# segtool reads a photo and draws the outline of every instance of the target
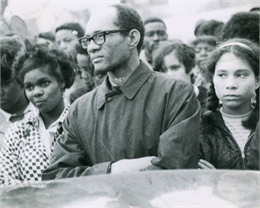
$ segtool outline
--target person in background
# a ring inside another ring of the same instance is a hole
[[[260,13],[258,12],[239,12],[233,15],[232,15],[230,19],[228,20],[223,29],[223,32],[221,37],[221,41],[223,42],[233,38],[241,38],[248,39],[258,44],[259,46],[259,23]]]
[[[0,126],[0,146],[4,145],[3,144],[4,135],[11,123],[23,119],[24,115],[33,109],[33,106],[29,102],[24,92],[24,88],[22,84],[12,72],[13,64],[17,56],[22,54],[24,52],[23,45],[21,45],[19,41],[12,37],[2,36],[0,39],[1,66],[1,91]]]
[[[59,26],[55,29],[55,39],[56,45],[68,55],[75,61],[77,53],[76,48],[76,47],[79,43],[78,42],[78,38],[84,36],[84,31],[82,27],[79,23],[73,22],[67,22],[69,23],[65,23]]]
[[[153,56],[153,64],[154,71],[158,71],[167,74],[167,75],[177,79],[183,79],[187,81],[187,82],[191,82],[191,76],[192,70],[195,66],[195,53],[194,49],[180,41],[167,41],[160,44],[158,48],[154,51]],[[206,107],[207,89],[201,86],[197,87],[198,86],[193,85],[196,95],[201,105],[202,112]]]
[[[69,103],[63,100],[63,96],[64,90],[72,85],[74,76],[74,72],[71,64],[67,56],[63,52],[55,50],[50,50],[46,47],[35,47],[19,58],[15,63],[14,69],[17,77],[25,88],[26,95],[30,102],[35,106],[35,110],[31,111],[24,116],[23,120],[13,123],[5,134],[4,143],[0,150],[0,185],[13,185],[19,183],[31,182],[36,181],[40,181],[42,172],[48,166],[50,157],[52,153],[56,139],[63,134],[62,123],[68,113],[69,107]]]
[[[41,32],[43,33],[39,33],[35,38],[36,45],[43,45],[47,47],[52,48],[53,45],[55,41],[55,37],[53,33],[51,32]]]
[[[105,79],[107,75],[107,73],[105,72],[98,72],[94,70],[94,79],[95,85],[96,87],[102,84],[102,83]]]
[[[76,61],[77,53],[77,49],[76,49],[79,45],[78,38],[82,37],[84,35],[84,31],[82,27],[79,23],[71,22],[70,22],[62,24],[55,29],[55,46],[53,46],[63,51],[69,56],[74,66],[74,70],[76,74],[74,82],[71,88],[66,90],[64,94],[65,98],[69,101],[72,102],[78,97],[88,91],[86,87],[84,79],[82,79],[81,74],[77,65],[77,59]]]
[[[144,41],[144,48],[141,52],[140,55],[140,59],[147,65],[152,69],[152,54],[155,49],[158,48],[160,42],[165,41],[168,39],[167,31],[166,30],[166,26],[163,20],[159,18],[155,17],[150,17],[144,21],[145,32]]]
[[[208,20],[200,19],[202,20],[198,20],[195,27],[194,34],[196,37],[205,36],[213,36],[217,38],[219,40],[221,36],[223,27],[224,27],[224,23],[220,21],[214,20]]]
[[[70,95],[70,103],[72,103],[78,98],[84,94],[90,91],[95,87],[94,78],[94,67],[87,52],[87,50],[83,49],[79,44],[76,48],[77,52],[76,59],[79,69],[77,72],[83,81],[84,85],[79,88],[74,89]]]
[[[207,70],[206,65],[208,59],[214,50],[217,45],[217,39],[213,36],[200,36],[191,42],[191,47],[193,47],[196,53],[195,59],[196,63],[196,65],[193,69],[192,72],[193,76],[193,80],[192,83],[197,86],[199,87],[200,86],[204,87],[208,89],[209,85],[208,81],[205,78],[205,74],[207,74]]]
[[[101,85],[81,97],[74,102],[64,123],[64,136],[57,141],[50,166],[43,173],[43,180],[57,179],[101,174],[131,172],[146,170],[169,169],[179,169],[184,168],[188,169],[197,168],[199,141],[198,121],[200,116],[200,107],[193,89],[192,85],[180,80],[176,80],[154,72],[139,59],[139,54],[141,50],[144,36],[144,28],[141,18],[135,9],[125,4],[116,4],[98,11],[91,16],[87,24],[85,36],[79,39],[81,44],[88,52],[97,72],[107,72],[108,75]]]
[[[232,39],[223,43],[215,50],[208,63],[208,68],[210,75],[212,81],[208,96],[209,96],[207,108],[208,111],[203,115],[201,123],[202,134],[200,148],[200,159],[198,164],[200,169],[242,169],[259,170],[259,46],[251,41],[244,39]]]

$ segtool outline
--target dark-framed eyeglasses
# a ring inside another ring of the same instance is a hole
[[[104,44],[106,41],[106,35],[113,33],[123,32],[127,32],[130,30],[128,30],[124,29],[126,30],[109,30],[95,33],[92,37],[85,36],[78,39],[79,42],[83,49],[87,49],[91,41],[92,40],[93,40],[95,44],[100,45]]]

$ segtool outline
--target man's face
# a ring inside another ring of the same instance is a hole
[[[159,22],[152,22],[145,25],[145,27],[144,46],[147,53],[148,52],[150,55],[158,46],[160,41],[164,41],[167,40],[168,36],[166,32],[166,29],[163,23]]]
[[[75,58],[76,56],[76,45],[78,44],[78,40],[77,36],[73,35],[71,30],[59,30],[55,35],[55,40],[59,48],[61,49],[70,56],[71,56]]]
[[[116,69],[125,68],[126,64],[130,57],[130,50],[127,43],[127,37],[118,32],[119,33],[113,33],[105,35],[105,42],[100,45],[96,44],[92,39],[87,49],[91,59],[91,60],[94,65],[96,73],[102,72],[103,73],[115,70]],[[114,25],[114,20],[115,22],[117,16],[115,8],[108,8],[100,12],[96,13],[92,16],[87,24],[85,36],[91,37],[98,32],[114,30],[117,30],[121,29]]]

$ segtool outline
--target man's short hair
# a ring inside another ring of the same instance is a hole
[[[70,23],[65,23],[59,26],[55,29],[55,33],[56,33],[61,30],[66,30],[77,31],[77,37],[79,38],[84,36],[84,31],[82,27],[79,23],[73,22],[68,22]]]
[[[195,47],[200,43],[207,43],[207,44],[212,46],[215,47],[217,46],[218,42],[217,38],[215,36],[205,35],[204,36],[200,36],[195,39],[195,40],[191,42],[191,46]]]
[[[144,22],[144,26],[145,25],[149,23],[158,22],[162,23],[165,27],[166,29],[166,24],[165,23],[161,18],[155,17],[151,17],[147,18]]]
[[[140,40],[137,46],[137,48],[139,54],[142,48],[144,36],[144,26],[141,18],[137,11],[134,8],[124,4],[117,4],[110,6],[114,8],[115,8],[117,12],[117,18],[114,23],[114,25],[119,27],[121,29],[129,30],[135,29],[139,31],[140,35]]]

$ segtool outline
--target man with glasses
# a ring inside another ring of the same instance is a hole
[[[150,17],[144,21],[145,32],[144,41],[144,48],[141,52],[140,57],[141,60],[145,63],[152,69],[153,69],[152,64],[153,66],[152,55],[153,51],[157,48],[158,48],[160,42],[162,41],[166,41],[168,38],[168,36],[166,30],[166,26],[163,20],[159,18],[155,17]]]
[[[50,166],[43,173],[43,180],[55,179],[100,174],[129,172],[146,170],[161,169],[196,168],[198,159],[199,115],[200,108],[194,92],[192,86],[185,82],[166,77],[149,69],[139,58],[144,36],[144,26],[138,13],[133,8],[123,4],[117,4],[104,9],[94,14],[87,24],[85,36],[79,40],[83,48],[87,50],[97,72],[107,72],[108,75],[100,86],[75,101],[71,107],[69,114],[64,123],[64,137],[58,140],[52,157]]]

